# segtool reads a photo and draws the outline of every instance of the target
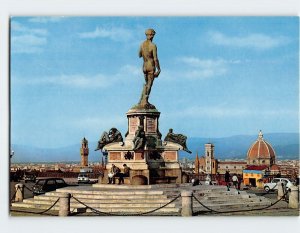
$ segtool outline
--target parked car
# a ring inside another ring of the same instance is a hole
[[[90,181],[90,180],[87,174],[81,173],[78,175],[77,181],[78,179],[78,183],[89,183]]]
[[[293,184],[289,179],[285,178],[275,178],[269,183],[265,183],[264,185],[264,189],[267,193],[270,190],[278,190],[277,183],[280,182],[284,182],[286,186],[287,189],[290,189],[291,186],[293,186]]]
[[[47,192],[56,190],[56,189],[65,187],[70,186],[61,178],[41,178],[40,180],[39,178],[33,187],[33,195],[38,195],[43,194]]]
[[[33,174],[25,174],[23,177],[23,179],[25,183],[30,182],[36,182],[36,176]]]

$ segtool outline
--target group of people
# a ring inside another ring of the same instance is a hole
[[[225,175],[225,179],[226,185],[229,191],[230,185],[230,181],[232,181],[234,187],[238,190],[240,190],[242,181],[242,178],[240,174],[238,174],[238,175],[234,173],[232,177],[231,176],[228,170],[227,172],[226,170]]]
[[[115,184],[115,178],[118,177],[119,179],[119,183],[117,184],[124,184],[124,177],[129,177],[130,169],[126,164],[123,164],[123,173],[121,173],[121,171],[119,167],[118,167],[114,164],[113,163],[109,173],[108,174],[108,184]]]

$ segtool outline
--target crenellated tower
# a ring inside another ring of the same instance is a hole
[[[88,140],[84,137],[82,140],[81,149],[80,147],[81,161],[81,166],[86,167],[88,166],[88,159],[89,151],[88,144]]]

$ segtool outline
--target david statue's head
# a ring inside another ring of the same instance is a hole
[[[152,41],[153,38],[156,33],[154,29],[147,29],[145,32],[145,34],[147,38],[147,39]]]

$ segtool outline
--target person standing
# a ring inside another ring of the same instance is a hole
[[[232,181],[235,188],[238,189],[238,178],[236,174],[235,173],[232,177]]]
[[[220,183],[220,175],[218,171],[217,174],[215,176],[216,184],[219,185]]]
[[[227,191],[230,191],[229,187],[230,189],[230,174],[228,170],[227,170],[225,174],[225,182],[227,187]]]
[[[238,190],[242,189],[241,188],[241,184],[243,180],[242,176],[239,174],[238,175]]]

